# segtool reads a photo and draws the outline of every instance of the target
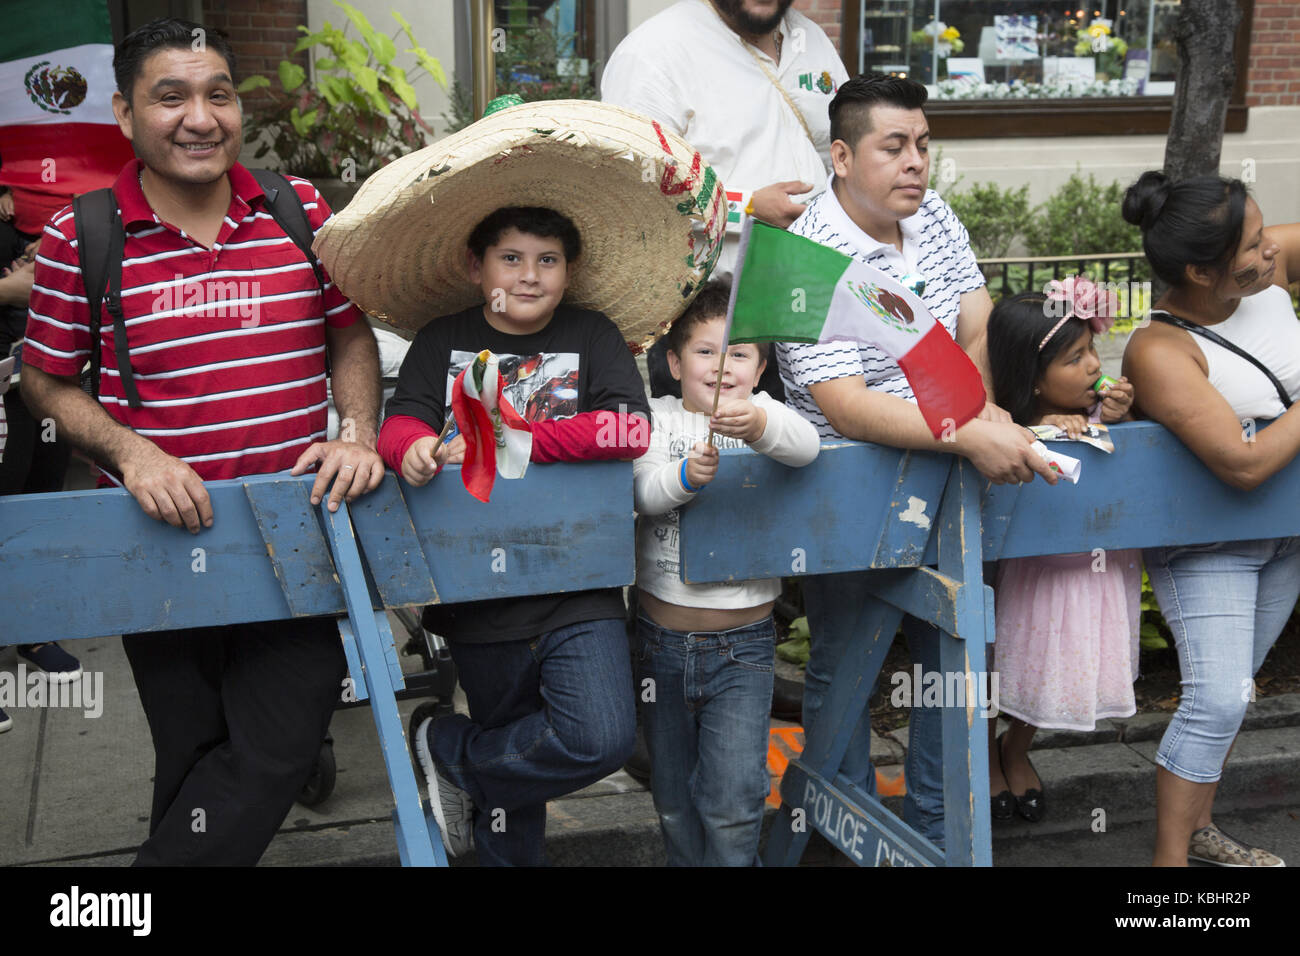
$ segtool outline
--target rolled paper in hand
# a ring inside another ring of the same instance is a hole
[[[1076,484],[1081,474],[1081,461],[1066,455],[1051,451],[1040,441],[1035,441],[1030,448],[1046,461],[1052,469],[1060,474],[1062,478]]]
[[[1092,387],[1093,391],[1099,394],[1103,388],[1108,388],[1117,384],[1117,380],[1107,375],[1101,375]]]

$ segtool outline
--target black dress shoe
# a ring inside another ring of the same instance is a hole
[[[991,797],[991,815],[993,820],[1004,821],[1013,819],[1015,806],[1015,800],[1008,788]],[[1001,771],[1001,736],[998,736],[996,748],[999,762],[999,768]]]
[[[1041,778],[1026,754],[1026,760],[1040,781],[1040,788],[1031,788],[1022,795],[1013,794],[1016,812],[1023,818],[1030,822],[1039,822],[1045,814],[1045,795],[1041,785]],[[999,760],[1001,752],[1001,741],[999,737]]]

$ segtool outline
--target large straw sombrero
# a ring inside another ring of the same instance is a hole
[[[646,117],[606,104],[575,99],[521,104],[491,114],[458,133],[397,160],[368,178],[350,204],[320,230],[313,247],[340,290],[364,311],[395,326],[415,330],[438,315],[462,310],[484,300],[480,288],[467,277],[466,243],[472,230],[486,215],[503,206],[545,206],[567,215],[580,230],[584,247],[565,301],[604,312],[618,325],[634,350],[644,348],[678,316],[709,276],[721,249],[727,214],[724,190],[710,166],[685,142]]]

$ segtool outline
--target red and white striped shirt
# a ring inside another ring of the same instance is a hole
[[[158,218],[144,197],[139,178],[142,164],[135,159],[125,167],[113,187],[125,231],[121,295],[133,373],[143,407],[129,408],[114,356],[112,319],[104,305],[101,316],[102,367],[99,400],[113,418],[156,443],[162,450],[187,462],[205,481],[287,470],[311,442],[325,439],[327,418],[325,326],[343,328],[361,319],[361,314],[328,279],[322,292],[308,261],[264,208],[265,198],[254,177],[238,162],[228,171],[233,196],[217,239],[210,250]],[[37,258],[23,361],[54,376],[78,375],[90,354],[89,309],[80,267],[72,206],[67,206],[47,224]],[[290,176],[314,233],[330,218],[330,209],[310,182]]]

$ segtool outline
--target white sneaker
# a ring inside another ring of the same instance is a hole
[[[417,759],[426,779],[431,809],[445,848],[450,856],[459,857],[473,846],[473,802],[468,792],[454,785],[438,773],[429,744],[429,737],[434,718],[430,717],[421,722],[416,734],[415,747]]]

